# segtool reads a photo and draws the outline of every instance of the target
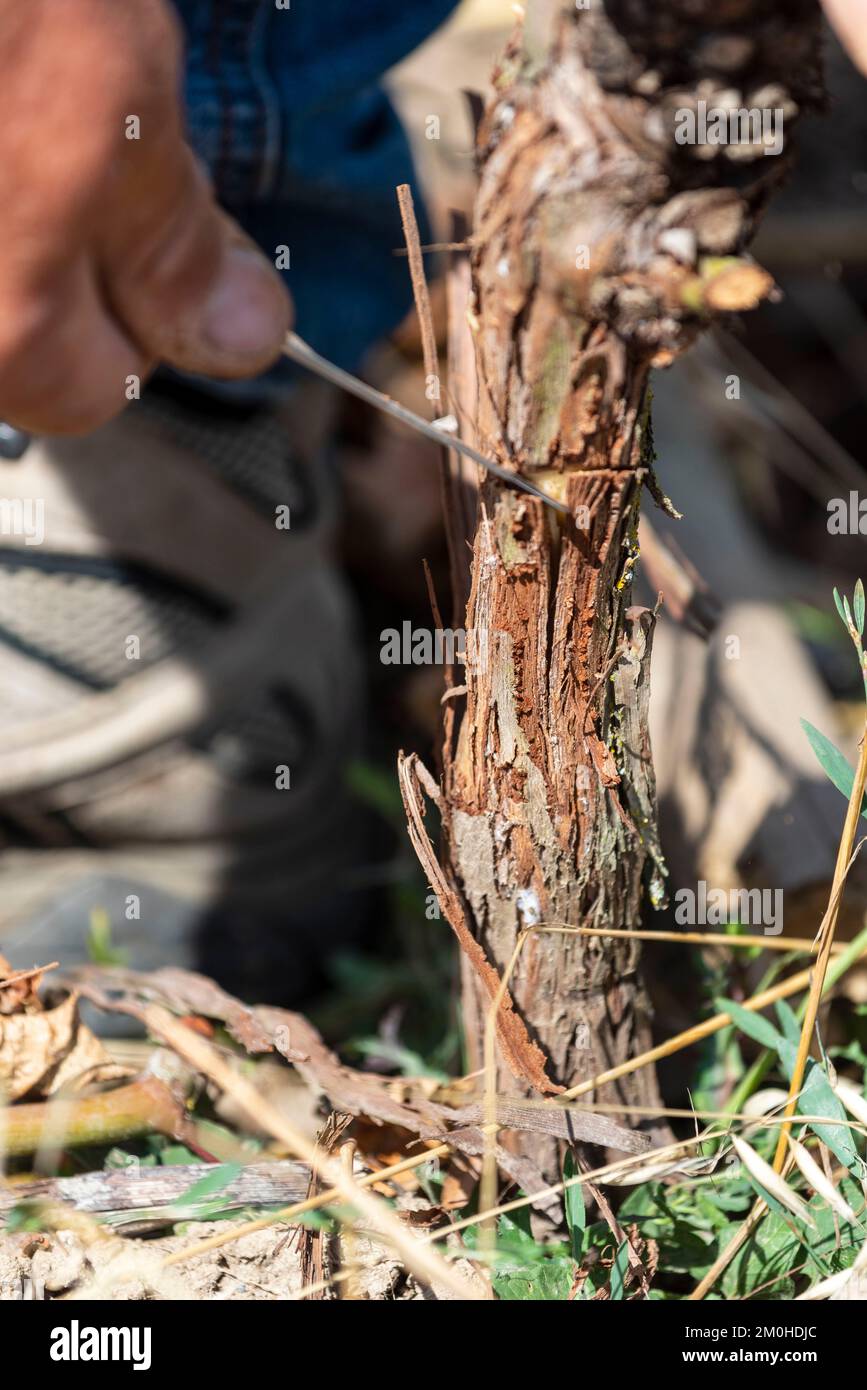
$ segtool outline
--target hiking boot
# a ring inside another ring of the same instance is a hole
[[[120,418],[84,439],[34,439],[19,458],[0,458],[0,723],[0,951],[18,966],[57,958],[68,967],[107,947],[141,970],[174,963],[204,970],[241,992],[278,1003],[299,997],[321,965],[323,949],[347,940],[358,912],[350,881],[359,836],[343,777],[361,736],[361,669],[352,608],[333,556],[338,487],[327,447],[334,397],[318,384],[297,388],[286,404],[246,405],[206,397],[171,378],[150,387]]]

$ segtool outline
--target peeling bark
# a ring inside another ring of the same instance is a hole
[[[502,977],[525,925],[637,927],[644,888],[661,903],[666,873],[656,835],[655,788],[646,722],[653,614],[629,606],[642,483],[653,479],[648,380],[651,367],[668,365],[717,313],[751,308],[773,290],[770,278],[744,252],[770,192],[786,171],[799,112],[820,102],[818,9],[811,0],[596,0],[588,11],[561,0],[530,0],[525,27],[514,36],[495,76],[495,96],[478,130],[480,180],[471,255],[480,448],[570,506],[573,522],[492,478],[482,481],[466,625],[482,655],[467,663],[465,704],[447,724],[442,803],[448,895],[460,904],[481,957]],[[634,943],[538,932],[529,937],[510,982],[512,1000],[554,1083],[568,1086],[631,1057],[650,1044],[649,1016]],[[699,104],[767,107],[784,111],[785,152],[770,158],[757,146],[682,146],[674,140],[678,114]],[[647,1069],[627,1078],[606,1098],[646,1104],[656,1099],[654,1076]],[[465,972],[470,1052],[488,1001],[477,970]],[[553,1142],[537,1137],[531,1155],[551,1177],[559,1165]],[[506,1059],[500,1089],[525,1094],[530,1078]]]

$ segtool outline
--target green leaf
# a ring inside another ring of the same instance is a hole
[[[534,1240],[529,1227],[529,1208],[513,1213],[514,1217],[502,1216],[497,1223],[497,1244],[492,1272],[493,1287],[499,1298],[508,1301],[566,1301],[571,1291],[576,1266],[567,1247],[562,1243],[544,1246]],[[478,1248],[478,1231],[474,1226],[465,1230],[465,1242],[470,1249]]]
[[[840,1229],[839,1250],[833,1212],[818,1194],[807,1206],[818,1230],[801,1232],[783,1217],[770,1213],[738,1253],[721,1279],[720,1291],[726,1299],[745,1298],[762,1285],[766,1285],[760,1296],[764,1300],[789,1300],[794,1297],[795,1286],[787,1276],[789,1271],[804,1263],[808,1253],[813,1263],[828,1262],[831,1272],[851,1266],[859,1250],[864,1237],[850,1226],[844,1224]],[[844,1197],[857,1210],[863,1201],[859,1185],[847,1176],[839,1186]],[[736,1221],[718,1238],[721,1250],[736,1233],[741,1223]]]
[[[835,787],[848,800],[851,796],[854,783],[854,772],[848,761],[829,739],[806,720],[802,718],[801,722],[818,761]],[[861,812],[867,819],[867,798]]]
[[[498,1222],[498,1245],[505,1249],[510,1249],[525,1253],[532,1258],[541,1258],[545,1249],[538,1244],[532,1232],[532,1214],[529,1206],[525,1206],[508,1215],[504,1215]]]
[[[830,1119],[848,1120],[845,1109],[834,1094],[823,1068],[816,1062],[809,1067],[807,1079],[798,1103],[799,1113],[825,1116]],[[811,1127],[840,1162],[850,1169],[854,1169],[858,1163],[857,1152],[851,1131],[846,1124],[822,1125],[814,1122]]]
[[[574,1266],[571,1259],[565,1260],[561,1258],[538,1264],[526,1272],[494,1273],[492,1279],[494,1289],[500,1299],[506,1301],[567,1301],[572,1287]]]
[[[403,1045],[398,1041],[391,1041],[378,1037],[360,1037],[352,1040],[347,1049],[358,1053],[366,1058],[372,1056],[382,1059],[393,1064],[402,1075],[416,1077],[425,1077],[443,1083],[449,1079],[444,1071],[431,1067],[419,1053]]]
[[[708,1268],[719,1253],[714,1240],[714,1232],[728,1225],[729,1218],[722,1213],[701,1189],[673,1188],[660,1183],[646,1183],[629,1192],[619,1211],[620,1220],[636,1224],[642,1236],[655,1240],[660,1246],[660,1266],[670,1273],[687,1273]],[[739,1211],[745,1214],[749,1201],[748,1190],[744,1182]],[[611,1240],[607,1228],[602,1238],[606,1244]]]
[[[788,1077],[792,1076],[800,1035],[800,1026],[791,1009],[776,1007],[785,1036],[772,1027],[769,1021],[729,1000],[717,1000],[718,1009],[729,1013],[737,1027],[765,1047],[777,1052]],[[834,1093],[823,1067],[810,1058],[807,1067],[806,1077],[798,1103],[798,1110],[801,1114],[823,1116],[829,1119],[845,1119],[845,1109]],[[852,1168],[858,1156],[849,1130],[846,1126],[813,1124],[812,1128],[846,1168]]]
[[[863,636],[865,620],[865,596],[863,582],[859,577],[854,592],[854,606],[855,626],[859,636]]]
[[[836,608],[841,620],[848,629],[848,624],[842,601],[836,586],[833,591],[833,595]]]
[[[795,1292],[794,1280],[787,1277],[788,1271],[800,1264],[801,1241],[787,1221],[776,1213],[770,1212],[734,1258],[720,1281],[719,1291],[725,1299],[741,1299],[749,1296],[752,1291],[763,1286],[761,1300],[792,1300]],[[737,1233],[742,1223],[736,1221],[719,1236],[719,1253]]]
[[[181,1144],[163,1144],[163,1136],[153,1136],[161,1142],[155,1148],[160,1166],[183,1166],[204,1163],[202,1157]]]
[[[620,1245],[611,1269],[610,1282],[610,1297],[612,1301],[622,1301],[625,1296],[625,1282],[629,1269],[629,1244],[627,1240]]]
[[[573,1259],[579,1263],[582,1257],[586,1227],[586,1211],[583,1194],[582,1186],[576,1183],[564,1189],[565,1217],[571,1240]],[[564,1182],[577,1176],[579,1172],[573,1154],[570,1149],[566,1154],[563,1172]]]
[[[11,1209],[6,1216],[2,1228],[5,1233],[10,1235],[28,1232],[38,1232],[42,1230],[44,1218],[38,1202],[23,1200]]]
[[[91,909],[86,946],[91,963],[107,966],[118,965],[124,966],[128,964],[128,953],[113,946],[111,921],[106,910],[100,906]]]
[[[733,1001],[723,998],[715,1001],[716,1011],[728,1013],[737,1027],[748,1036],[772,1051],[778,1050],[782,1037],[769,1021],[757,1013],[744,1008]]]
[[[787,1001],[782,999],[775,1002],[775,1010],[786,1040],[797,1048],[800,1041],[801,1025]]]
[[[802,1115],[822,1116],[829,1119],[847,1121],[846,1110],[833,1091],[823,1067],[811,1058],[807,1064],[806,1076],[798,1101],[798,1112]],[[857,1161],[857,1151],[848,1125],[812,1123],[811,1128],[845,1167],[853,1169]],[[778,1049],[783,1066],[789,1079],[793,1072],[797,1049],[796,1045],[785,1040]]]
[[[236,1179],[242,1169],[241,1163],[228,1163],[220,1165],[193,1184],[177,1198],[172,1207],[183,1211],[186,1216],[190,1207],[203,1202],[221,1192]]]

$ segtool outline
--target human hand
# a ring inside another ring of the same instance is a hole
[[[163,0],[0,0],[0,163],[7,192],[0,221],[0,418],[32,432],[61,433],[91,430],[119,411],[128,400],[128,377],[143,378],[160,361],[188,371],[224,378],[254,375],[275,360],[292,315],[289,299],[275,270],[217,206],[183,134],[180,96],[181,43],[174,14]]]

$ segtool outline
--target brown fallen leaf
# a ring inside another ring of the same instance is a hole
[[[92,1073],[98,1067],[100,1079],[107,1080],[125,1073],[113,1063],[100,1042],[80,1019],[77,994],[69,992],[57,1002],[46,1005],[29,1003],[18,1012],[0,1015],[0,1092],[8,1103],[26,1096],[46,1097],[71,1084],[84,1073]]]
[[[6,958],[0,954],[0,1015],[8,1015],[23,1011],[38,1011],[42,1008],[37,994],[45,972],[58,968],[58,962],[53,962],[47,965],[24,970],[14,971]]]

